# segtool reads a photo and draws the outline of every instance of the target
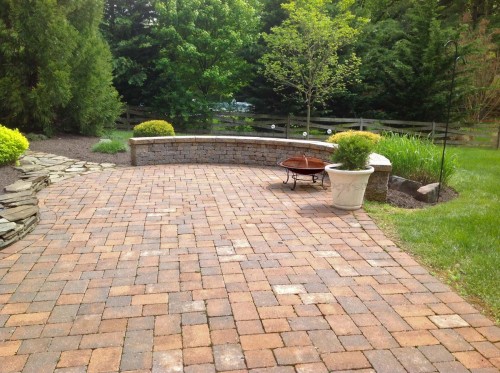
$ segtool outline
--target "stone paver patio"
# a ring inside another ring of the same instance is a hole
[[[114,372],[118,371],[155,372],[321,372],[349,370],[387,372],[497,372],[500,365],[500,329],[388,240],[364,212],[346,213],[329,207],[329,192],[313,186],[300,186],[293,192],[283,184],[283,171],[273,168],[214,165],[173,165],[118,169],[79,177],[52,186],[39,193],[42,220],[33,233],[0,253],[0,372]]]

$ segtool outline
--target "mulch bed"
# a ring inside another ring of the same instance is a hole
[[[44,140],[34,141],[30,143],[30,150],[60,155],[75,159],[100,163],[113,163],[123,166],[130,166],[130,152],[113,154],[104,154],[91,151],[92,146],[98,142],[100,138],[94,137],[87,137],[72,135],[60,135],[50,139]],[[388,203],[394,206],[408,209],[423,208],[433,205],[416,200],[412,197],[404,193],[393,190],[389,190],[388,195]],[[0,194],[4,193],[4,187],[16,181],[19,177],[20,173],[11,166],[0,166]],[[458,194],[452,188],[444,187],[441,194],[440,203],[456,198]]]
[[[12,167],[8,165],[3,165],[5,166],[0,166],[0,194],[4,194],[4,187],[13,183],[17,180],[19,179],[21,173]]]
[[[98,137],[87,137],[71,135],[61,135],[47,140],[34,141],[30,143],[30,150],[65,156],[69,158],[92,162],[103,163],[114,163],[118,165],[130,166],[130,152],[113,154],[105,154],[91,151],[92,146],[100,141]]]
[[[400,191],[389,189],[387,196],[387,201],[390,205],[402,208],[409,209],[419,209],[435,205],[416,200],[416,199],[409,195]],[[445,186],[441,190],[440,194],[439,203],[450,201],[458,196],[457,192],[451,188]]]
[[[123,166],[130,166],[130,153],[105,154],[90,151],[93,145],[100,141],[98,137],[88,137],[72,135],[59,135],[50,139],[34,141],[30,142],[30,150],[35,151],[65,156],[69,158],[99,163],[114,163]],[[13,183],[19,178],[20,173],[11,166],[5,165],[0,167],[0,194],[4,194],[4,187]]]

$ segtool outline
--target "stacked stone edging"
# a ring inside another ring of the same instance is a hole
[[[110,162],[101,164],[76,160],[61,156],[43,153],[27,151],[20,159],[20,167],[14,167],[22,172],[21,178],[14,183],[5,187],[5,194],[0,194],[0,250],[20,240],[34,229],[39,220],[39,214],[38,199],[35,194],[50,184],[59,182],[75,176],[91,173],[116,166]]]
[[[324,142],[313,141],[253,137],[219,136],[180,136],[178,137],[164,137],[132,138],[128,141],[131,149],[131,161],[133,166],[168,164],[191,163],[221,163],[266,166],[275,166],[280,162],[290,157],[304,154],[322,159],[329,160],[337,145]],[[387,197],[388,181],[392,166],[388,159],[378,154],[373,154],[370,159],[370,164],[376,169],[370,178],[365,197],[370,200],[385,201]]]
[[[34,229],[39,220],[39,215],[38,200],[35,193],[50,183],[48,173],[47,174],[34,177],[28,177],[6,187],[7,194],[0,195],[0,250],[21,239]],[[15,190],[23,189],[19,191]]]

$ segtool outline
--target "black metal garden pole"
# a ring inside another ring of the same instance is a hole
[[[455,51],[453,67],[452,72],[452,76],[448,98],[447,107],[447,113],[445,131],[443,146],[442,156],[441,163],[438,189],[437,202],[439,202],[440,195],[442,182],[444,164],[445,160],[445,156],[447,141],[450,118],[452,99],[454,89],[456,72],[456,66],[458,61],[461,57],[458,54],[458,46],[457,42],[453,40],[449,40],[444,46],[445,50],[451,43],[455,46]]]

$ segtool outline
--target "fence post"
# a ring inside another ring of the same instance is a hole
[[[434,140],[435,136],[436,124],[433,120],[432,125],[431,139]]]
[[[288,114],[286,126],[285,131],[286,140],[287,139],[289,138],[289,132],[291,117],[290,119],[290,114]]]
[[[360,131],[363,131],[363,126],[364,128],[363,123],[363,118],[360,118]]]
[[[127,104],[126,109],[126,125],[128,130],[130,130],[131,129],[130,118],[129,106]]]

